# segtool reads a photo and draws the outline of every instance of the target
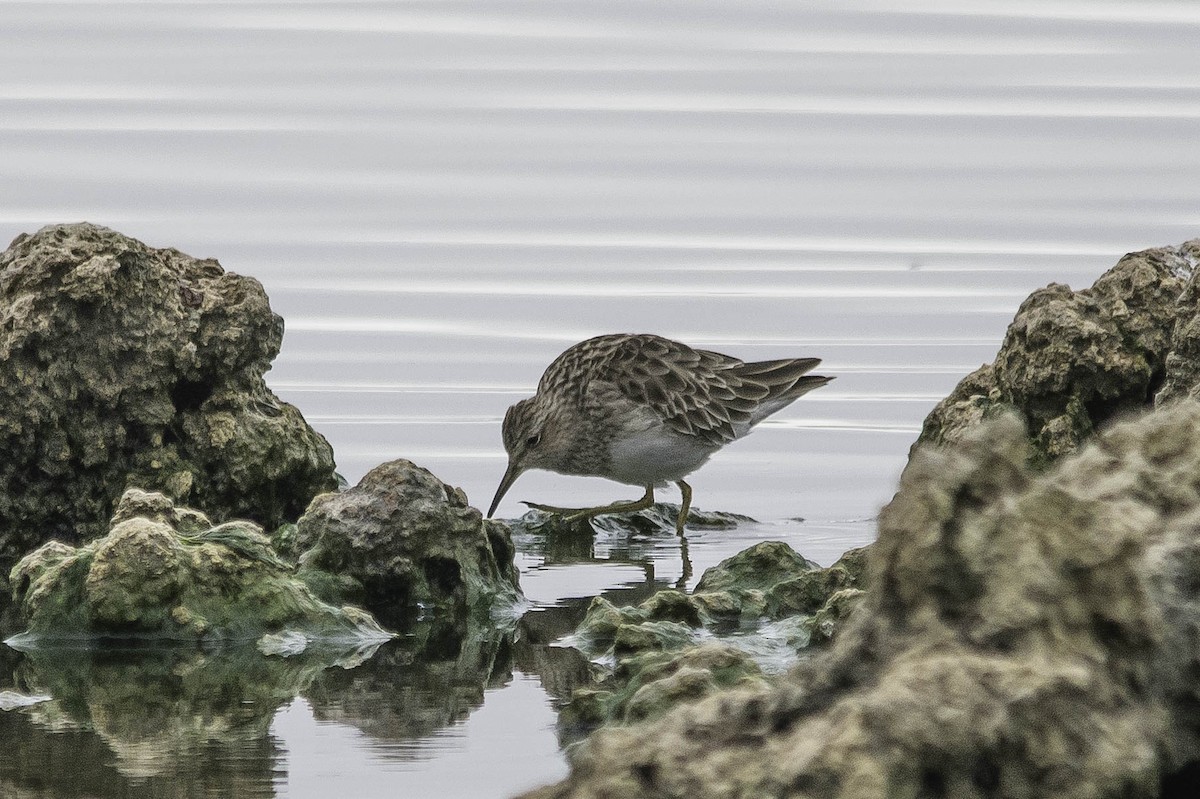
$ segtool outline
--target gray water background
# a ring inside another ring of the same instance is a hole
[[[817,355],[836,382],[803,399],[718,456],[693,479],[698,507],[747,513],[765,522],[731,534],[698,534],[691,547],[695,573],[761,538],[782,538],[821,563],[872,537],[871,519],[889,498],[924,414],[967,372],[991,358],[1020,300],[1051,280],[1083,288],[1126,252],[1200,235],[1200,6],[1190,2],[792,2],[0,2],[0,240],[55,222],[88,220],[260,279],[288,328],[269,383],[334,444],[340,470],[352,483],[378,462],[407,456],[486,506],[505,464],[498,427],[505,407],[531,392],[545,364],[569,344],[600,332],[652,331],[748,359]],[[546,677],[519,670],[488,688],[482,705],[432,734],[398,739],[330,719],[306,697],[284,704],[271,727],[264,796],[504,796],[564,774]],[[556,564],[534,550],[522,552],[523,585],[536,613],[643,580],[642,567],[610,557],[602,540],[592,562]],[[604,502],[638,492],[601,481],[532,473],[520,478],[499,513],[519,515],[521,498],[563,504]],[[202,760],[166,754],[186,795],[205,795]],[[659,582],[673,583],[682,568],[671,540],[647,546]],[[128,753],[111,754],[127,795],[160,795],[120,768]],[[21,735],[55,735],[28,723]]]

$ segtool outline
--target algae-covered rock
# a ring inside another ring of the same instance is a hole
[[[601,725],[616,722],[630,723],[659,716],[678,705],[695,701],[723,689],[739,685],[764,684],[761,670],[749,654],[724,642],[706,641],[667,649],[651,646],[635,651],[625,652],[617,671],[596,685],[578,688],[563,709],[559,724],[568,740],[578,739]]]
[[[1033,470],[1025,426],[1013,416],[994,419],[949,447],[917,449],[904,473],[899,492],[879,517],[879,540],[870,548],[866,594],[828,650],[806,661],[778,684],[723,692],[676,707],[648,723],[603,728],[570,752],[572,771],[567,781],[527,795],[543,799],[637,796],[713,798],[750,796],[876,799],[907,796],[1148,799],[1192,773],[1200,756],[1200,694],[1194,672],[1200,649],[1200,404],[1189,402],[1110,427],[1091,444],[1042,473]]]
[[[280,346],[284,327],[257,280],[225,271],[214,259],[196,259],[174,249],[156,249],[108,229],[90,224],[56,225],[18,238],[0,256],[0,475],[0,572],[6,572],[19,557],[51,538],[77,543],[105,534],[115,501],[129,485],[153,489],[207,513],[215,520],[247,517],[271,529],[300,514],[313,496],[336,487],[332,450],[293,407],[275,397],[262,380]]]
[[[693,700],[735,681],[693,669],[697,645],[707,653],[723,647],[752,668],[739,668],[739,675],[760,674],[759,660],[774,673],[797,661],[800,651],[813,644],[826,644],[858,603],[866,548],[850,551],[828,569],[819,567],[782,542],[767,541],[752,546],[706,571],[692,595],[678,590],[660,590],[638,605],[619,607],[601,596],[593,599],[581,624],[565,641],[596,662],[613,664],[611,672],[600,676],[598,683],[578,688],[571,697],[560,725],[570,738],[605,723],[622,722],[659,714],[669,705]],[[725,635],[719,644],[711,639]]]
[[[593,649],[612,642],[618,629],[623,626],[637,625],[646,622],[666,622],[687,627],[699,627],[707,620],[701,607],[686,593],[676,590],[667,589],[656,592],[638,606],[618,607],[603,597],[596,597],[592,599],[584,619],[576,630],[576,636],[588,642],[588,648]]]
[[[679,506],[671,503],[656,502],[648,508],[632,513],[603,514],[589,519],[574,519],[538,510],[530,510],[521,517],[509,521],[514,533],[552,536],[564,541],[585,542],[591,540],[597,532],[637,536],[675,535]],[[756,522],[752,517],[729,512],[707,511],[690,507],[686,523],[686,528],[697,530],[715,530],[732,529],[741,524]]]
[[[385,640],[389,637],[366,612],[350,607],[335,607],[320,600],[274,552],[262,530],[253,522],[235,521],[201,530],[196,527],[201,515],[190,509],[173,507],[165,496],[133,489],[123,495],[108,535],[77,548],[51,541],[18,562],[10,576],[14,602],[29,631],[18,639],[24,642],[99,636],[144,636],[160,638],[208,640],[249,639],[285,632],[293,636],[292,651],[318,639]]]
[[[518,580],[513,558],[515,552],[508,528],[502,523],[483,519],[481,513],[469,505],[462,491],[442,483],[432,473],[405,460],[395,460],[373,468],[353,489],[317,497],[297,523],[292,545],[301,555],[302,576],[312,584],[330,586],[328,575],[351,578],[360,589],[350,597],[393,622],[421,607],[457,614],[486,607],[495,599],[516,597]]]
[[[811,643],[819,643],[829,640],[838,624],[854,606],[853,598],[862,594],[861,588],[865,586],[865,566],[868,547],[860,547],[846,552],[829,568],[815,568],[779,582],[769,588],[765,596],[767,617],[778,620],[798,615],[808,615],[812,621],[810,630],[820,627],[822,633],[811,636]]]
[[[654,718],[681,704],[697,700],[758,675],[760,671],[751,658],[735,648],[719,644],[708,644],[685,651],[682,655],[662,661],[662,670],[642,668],[628,698],[617,708],[626,721],[634,722]]]
[[[677,650],[695,640],[693,629],[687,625],[671,621],[650,620],[632,624],[622,624],[616,629],[613,639],[613,653],[620,658],[648,651],[664,651]]]
[[[1020,306],[993,364],[985,365],[967,377],[925,419],[919,442],[943,443],[957,440],[989,417],[1015,408],[1023,414],[1038,459],[1053,459],[1075,451],[1100,425],[1124,412],[1150,407],[1157,400],[1200,395],[1200,330],[1196,264],[1200,261],[1200,239],[1180,245],[1128,254],[1089,288],[1074,292],[1059,283],[1034,292]]]
[[[862,584],[866,547],[850,551],[829,568],[823,568],[805,558],[783,542],[765,541],[738,553],[706,571],[697,585],[691,601],[701,609],[705,623],[721,619],[765,619],[778,620],[800,615],[809,616],[821,612],[830,598],[841,590]],[[825,614],[827,619],[838,618],[831,612]],[[826,640],[818,636],[814,641]]]
[[[863,602],[866,595],[865,591],[854,588],[843,588],[834,593],[809,617],[804,620],[803,628],[808,634],[806,643],[810,645],[822,644],[831,641],[842,625]]]
[[[705,571],[694,589],[698,593],[735,589],[741,591],[753,589],[766,590],[780,582],[796,575],[818,567],[815,563],[806,559],[785,543],[777,541],[764,541],[738,553]]]

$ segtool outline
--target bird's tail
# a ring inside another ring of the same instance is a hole
[[[769,392],[762,398],[763,402],[786,400],[791,401],[814,389],[821,387],[834,379],[833,377],[806,374],[822,362],[817,358],[797,358],[745,363],[732,368],[731,372],[744,380],[760,384],[766,387]]]
[[[751,426],[786,406],[801,396],[832,381],[834,377],[807,374],[821,362],[819,358],[800,358],[744,363],[730,369],[746,384],[756,384],[763,387],[762,395],[757,401],[757,408],[751,412]]]

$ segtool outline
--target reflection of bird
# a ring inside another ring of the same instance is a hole
[[[568,348],[544,372],[534,396],[510,406],[503,421],[503,441],[510,461],[488,512],[489,518],[518,475],[531,468],[572,475],[598,476],[647,489],[642,499],[589,508],[562,508],[526,502],[529,506],[573,519],[646,509],[654,502],[654,487],[673,480],[682,490],[682,505],[675,528],[681,535],[690,506],[692,488],[682,479],[704,464],[715,451],[748,433],[756,424],[804,394],[829,382],[834,378],[805,374],[821,362],[815,358],[785,359],[750,363],[653,335],[610,334],[590,339]]]

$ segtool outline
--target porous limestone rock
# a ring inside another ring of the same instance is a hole
[[[1197,301],[1200,255],[1200,239],[1175,247],[1164,247],[1128,254],[1089,288],[1074,292],[1058,283],[1034,292],[1021,305],[994,360],[964,378],[926,419],[918,443],[942,443],[956,440],[990,416],[1014,408],[1024,415],[1038,461],[1047,461],[1075,451],[1100,425],[1120,415],[1183,396],[1200,397],[1200,305]]]
[[[249,521],[232,521],[216,526],[202,524],[203,516],[192,509],[174,507],[166,496],[131,488],[118,505],[109,534],[77,548],[52,540],[21,560],[10,573],[14,605],[29,630],[15,639],[26,645],[55,640],[95,637],[145,637],[190,640],[254,640],[266,635],[291,634],[302,651],[310,641],[376,641],[390,638],[367,612],[351,607],[336,607],[320,600],[275,552],[259,526]]]
[[[336,486],[331,448],[294,407],[276,398],[262,379],[279,350],[284,328],[257,280],[227,272],[215,260],[194,258],[174,249],[156,249],[107,228],[89,224],[55,225],[18,238],[0,256],[0,523],[0,573],[6,572],[19,557],[52,538],[76,544],[104,534],[116,500],[130,485],[157,490],[216,519],[247,518],[271,528],[299,515],[312,497]]]
[[[511,535],[504,523],[484,519],[478,510],[470,506],[462,490],[448,486],[425,469],[401,458],[375,467],[351,490],[318,496],[296,524],[291,547],[300,554],[301,575],[326,596],[358,601],[394,625],[421,609],[455,615],[486,608],[496,599],[515,599],[519,587]]]
[[[693,599],[713,619],[762,617],[777,620],[797,615],[810,615],[818,612],[836,591],[858,585],[863,579],[865,548],[850,550],[831,566],[824,568],[798,554],[784,542],[764,541],[734,555],[704,572],[695,589]]]
[[[765,684],[761,670],[749,654],[727,643],[710,641],[665,651],[650,646],[625,655],[611,679],[577,688],[560,713],[559,727],[566,741],[577,740],[602,725],[617,722],[634,722],[660,716],[677,705],[691,702],[730,687]]]
[[[783,649],[786,662],[794,662],[805,646],[827,643],[860,602],[866,547],[850,551],[829,568],[819,567],[782,542],[768,541],[753,545],[705,571],[692,594],[676,590],[660,590],[636,606],[619,607],[602,597],[594,597],[582,622],[568,641],[592,660],[615,663],[613,670],[574,692],[559,723],[571,738],[605,723],[630,721],[661,714],[669,705],[694,699],[761,673],[754,656],[777,662]],[[714,649],[728,652],[735,662],[713,669],[711,654]],[[713,636],[733,623],[737,636],[723,643],[713,642]]]
[[[603,728],[569,752],[572,773],[564,782],[527,794],[527,799],[613,799],[634,796],[710,799],[754,796],[856,799],[950,796],[963,799],[1018,796],[1033,799],[1149,799],[1195,775],[1200,757],[1200,685],[1195,678],[1200,642],[1200,404],[1188,401],[1110,427],[1079,451],[1042,472],[1033,469],[1025,424],[1005,414],[967,433],[953,446],[917,448],[902,477],[900,491],[879,517],[879,537],[868,553],[868,588],[861,605],[829,647],[777,683],[719,692],[641,724]]]

